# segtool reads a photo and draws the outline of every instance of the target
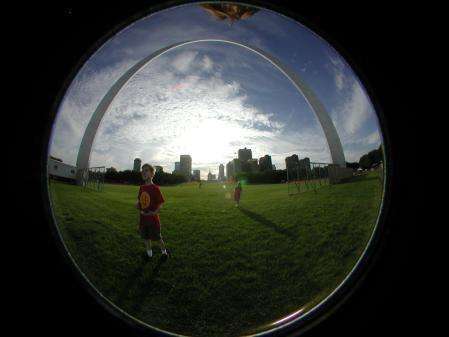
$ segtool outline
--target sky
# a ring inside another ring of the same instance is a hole
[[[315,162],[331,162],[328,146],[319,122],[302,95],[285,76],[270,63],[257,54],[242,47],[221,42],[198,42],[170,50],[152,61],[135,74],[117,95],[105,114],[97,131],[90,158],[90,166],[112,166],[120,170],[132,169],[134,158],[162,167],[170,173],[181,154],[191,154],[193,169],[200,169],[202,178],[206,178],[208,172],[218,173],[218,165],[237,157],[238,148],[251,147],[254,159],[269,154],[278,169],[285,168],[285,157],[295,153],[301,158],[308,157]],[[315,93],[328,111],[342,142],[346,161],[358,161],[360,156],[381,145],[381,135],[376,114],[368,96],[351,68],[328,43],[297,22],[271,11],[260,10],[250,18],[234,22],[219,21],[196,4],[190,4],[158,12],[135,22],[111,38],[90,57],[73,80],[60,104],[50,143],[50,154],[74,166],[84,131],[96,107],[106,92],[123,73],[140,60],[156,50],[181,41],[201,39],[227,39],[259,48],[274,56],[298,74]]]

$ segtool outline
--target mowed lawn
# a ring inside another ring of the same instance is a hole
[[[162,235],[173,257],[162,264],[159,259],[161,250],[155,248],[156,255],[150,260],[144,258],[144,246],[136,231],[138,213],[134,206],[137,199],[138,186],[105,185],[103,192],[81,189],[80,187],[51,181],[50,189],[54,212],[66,245],[80,268],[100,292],[121,308],[141,321],[175,333],[198,336],[229,336],[253,332],[262,325],[276,320],[305,305],[319,301],[338,285],[352,268],[364,249],[375,225],[381,198],[381,185],[376,172],[371,172],[368,176],[358,177],[347,183],[323,187],[316,192],[310,191],[288,197],[286,185],[245,185],[242,194],[241,207],[237,209],[231,199],[232,187],[217,183],[204,184],[201,190],[195,183],[161,188],[166,200],[161,212]]]

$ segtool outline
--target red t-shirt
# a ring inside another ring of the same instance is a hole
[[[165,201],[163,196],[158,185],[153,184],[149,184],[140,186],[138,197],[139,204],[140,210],[145,211],[154,211]],[[140,224],[155,224],[160,225],[159,215],[146,215],[140,214]]]
[[[235,201],[239,200],[241,195],[241,190],[242,192],[241,188],[236,187],[234,191],[234,199]]]

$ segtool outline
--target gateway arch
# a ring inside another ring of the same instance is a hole
[[[83,170],[89,167],[90,156],[93,143],[97,130],[104,115],[112,102],[121,89],[132,77],[135,74],[148,63],[159,56],[174,48],[199,42],[220,42],[239,46],[254,52],[268,61],[287,77],[304,97],[317,117],[324,132],[331,155],[332,163],[340,167],[346,167],[346,162],[341,142],[335,127],[328,113],[323,105],[316,95],[296,73],[284,65],[277,59],[259,48],[228,40],[208,39],[202,39],[179,42],[158,50],[144,58],[129,69],[115,82],[102,99],[93,114],[84,133],[79,150],[77,158],[77,178],[79,182]]]

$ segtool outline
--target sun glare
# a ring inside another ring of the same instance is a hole
[[[239,131],[241,131],[241,127],[231,122],[211,119],[204,119],[200,121],[189,120],[187,130],[177,141],[179,147],[181,152],[190,153],[197,163],[215,163],[223,161],[224,159],[233,157],[235,150],[231,143],[234,141],[238,140]]]

